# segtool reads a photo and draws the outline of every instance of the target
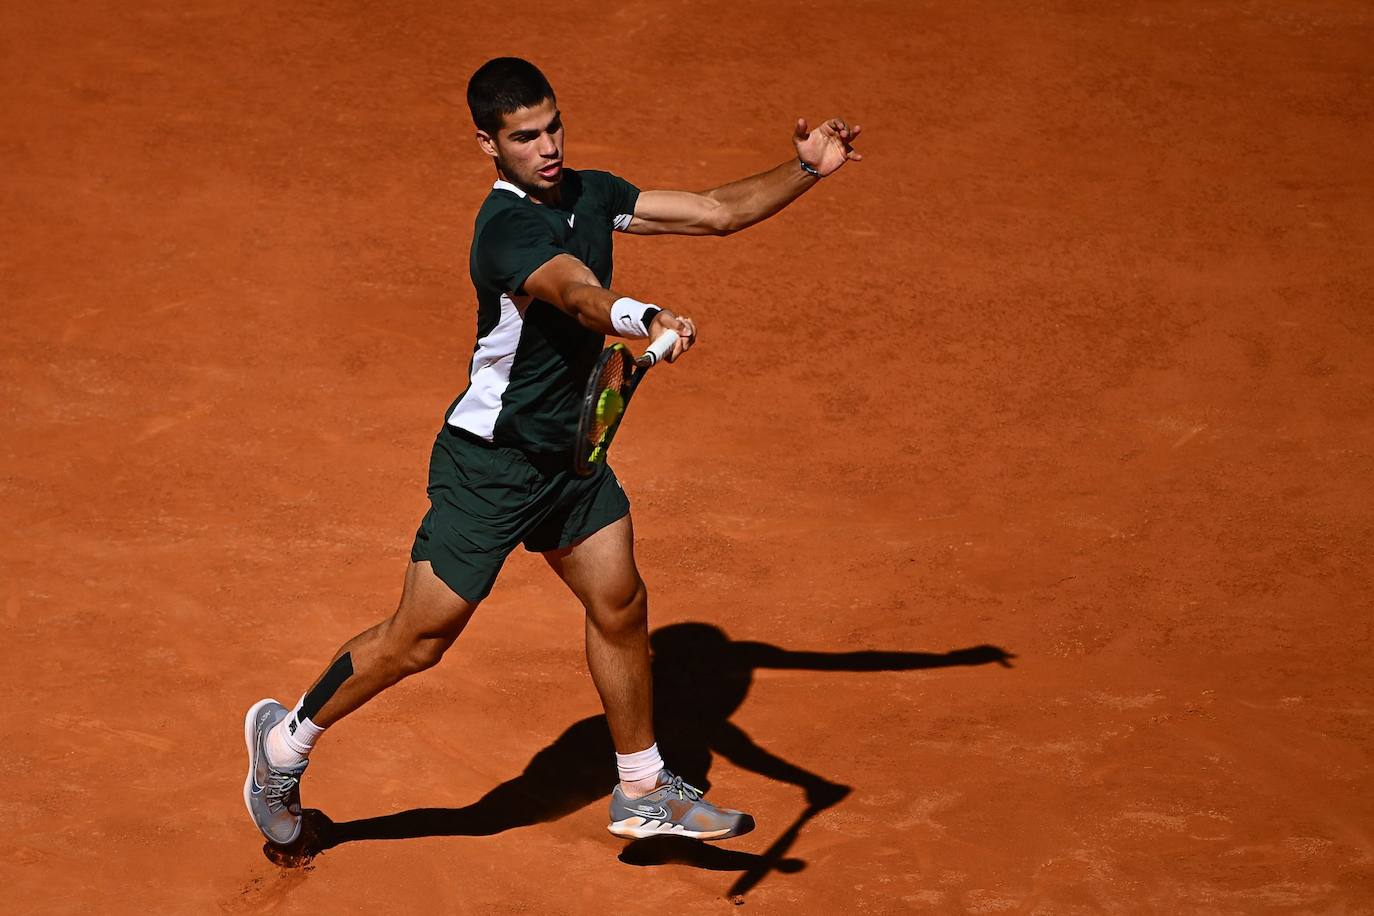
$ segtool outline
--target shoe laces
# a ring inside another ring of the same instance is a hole
[[[671,781],[665,787],[671,792],[675,792],[680,800],[695,801],[701,799],[704,793],[699,789],[687,783],[679,776],[673,775]]]
[[[299,782],[302,771],[273,770],[269,772],[268,780],[263,793],[268,810],[275,812],[286,810],[299,803]]]

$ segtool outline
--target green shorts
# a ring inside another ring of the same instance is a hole
[[[488,596],[506,557],[518,544],[535,553],[566,548],[628,514],[629,502],[612,470],[604,464],[585,479],[572,472],[568,455],[528,453],[516,449],[495,446],[445,423],[436,439],[431,456],[428,490],[431,506],[420,525],[411,550],[411,561],[429,561],[438,577],[457,594],[473,603]]]

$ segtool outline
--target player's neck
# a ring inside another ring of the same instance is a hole
[[[498,164],[496,168],[498,178],[523,192],[528,199],[540,205],[558,206],[561,201],[561,183],[551,188],[546,189],[529,187],[513,180],[511,176],[504,172]]]
[[[561,201],[561,184],[552,188],[544,190],[534,190],[526,189],[529,198],[537,203],[552,206],[558,206]]]

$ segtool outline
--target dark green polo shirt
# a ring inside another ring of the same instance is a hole
[[[499,180],[477,214],[470,256],[470,271],[477,298],[477,340],[469,370],[469,384],[450,414],[447,422],[498,445],[538,452],[567,451],[575,439],[580,401],[587,378],[604,344],[604,336],[585,328],[555,306],[524,293],[523,284],[530,274],[559,253],[568,253],[586,264],[603,286],[610,288],[613,268],[612,231],[627,229],[639,192],[635,186],[607,172],[564,169],[559,206],[539,204],[508,183]]]

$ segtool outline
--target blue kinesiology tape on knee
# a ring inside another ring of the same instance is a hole
[[[350,653],[345,652],[334,662],[320,679],[303,698],[298,716],[301,719],[311,719],[336,692],[346,679],[354,673]]]

